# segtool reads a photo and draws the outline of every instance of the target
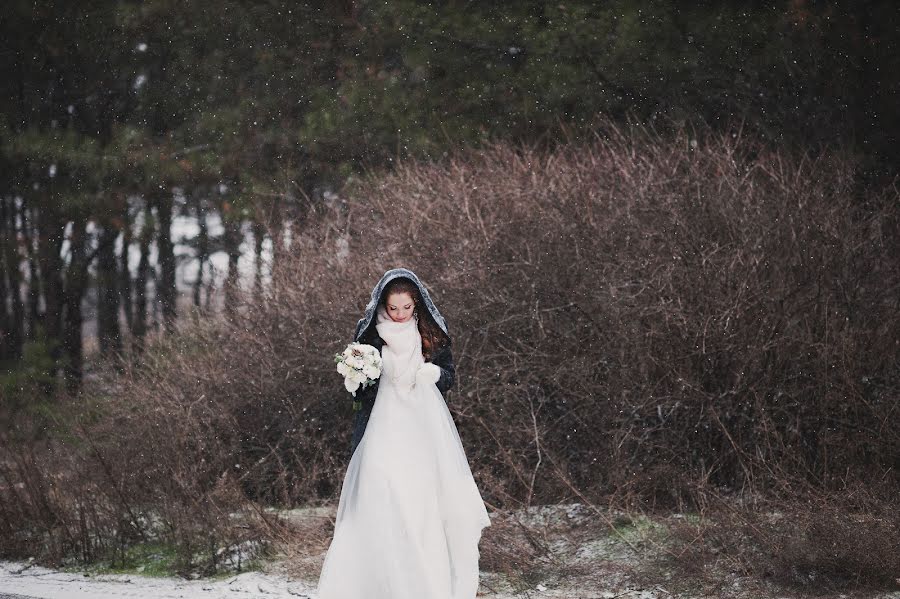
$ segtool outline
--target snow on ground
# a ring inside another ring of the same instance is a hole
[[[265,599],[318,599],[314,586],[307,581],[292,580],[282,576],[257,572],[249,572],[217,580],[192,580],[134,575],[86,575],[59,571],[17,562],[0,562],[0,599],[9,594],[30,598],[49,599]],[[573,596],[567,593],[560,594],[551,591],[541,594],[542,599],[560,599]],[[495,595],[490,599],[511,599],[527,595]],[[630,597],[646,599],[649,595],[634,594]],[[610,592],[607,597],[615,596]]]
[[[59,571],[17,562],[0,561],[0,599],[8,594],[30,598],[49,599],[307,599],[318,599],[314,585],[308,581],[293,580],[281,575],[256,572],[250,572],[216,580],[186,580],[177,578],[149,577],[138,575],[88,575]],[[558,599],[573,597],[567,593],[560,594],[549,589],[539,595],[544,599]],[[510,599],[532,595],[491,594],[491,599]],[[629,597],[646,599],[655,595],[634,594]],[[598,597],[614,597],[612,593]]]
[[[225,599],[257,598],[276,599],[316,599],[315,590],[306,583],[274,575],[251,572],[216,580],[186,580],[171,578],[144,577],[136,575],[85,575],[58,571],[15,562],[0,562],[0,595],[6,593],[46,599]]]
[[[648,540],[666,527],[666,521],[685,517],[679,514],[653,519],[609,512],[608,521],[619,531],[615,535],[596,511],[580,504],[529,507],[506,515],[492,513],[492,526],[487,532],[495,538],[482,540],[481,599],[789,599],[804,595],[720,568],[710,573],[717,582],[712,588],[698,580],[680,580],[664,567],[646,568],[657,556]],[[331,534],[325,520],[333,521],[334,505],[282,511],[281,516],[297,525],[307,543],[300,543],[291,554],[265,563],[261,571],[201,580],[142,576],[137,574],[84,574],[52,570],[29,563],[0,561],[0,599],[7,599],[7,595],[44,599],[316,599],[315,582]],[[820,599],[900,599],[900,591],[881,593],[821,593]],[[497,562],[513,559],[527,575],[511,578],[496,569]],[[529,549],[535,542],[544,547],[540,552]],[[527,528],[529,537],[517,536]]]
[[[18,562],[0,562],[0,599],[10,594],[20,597],[47,599],[253,599],[318,599],[314,586],[307,581],[292,580],[280,575],[249,572],[217,580],[191,580],[133,575],[91,575],[63,572]],[[581,593],[568,589],[551,589],[540,585],[525,593],[478,595],[492,599],[571,599],[575,597],[595,599],[659,599],[668,595],[647,590],[633,589],[622,592]]]
[[[279,575],[251,572],[213,581],[196,580],[192,581],[172,578],[145,577],[138,575],[90,575],[63,572],[16,562],[0,562],[0,599],[7,594],[44,599],[236,599],[248,598],[269,599],[319,599],[309,582],[292,580]],[[539,585],[534,590],[519,594],[494,594],[483,596],[492,599],[573,599],[574,597],[595,599],[658,599],[669,595],[647,590],[633,589],[623,592],[580,593],[571,589],[549,589]]]

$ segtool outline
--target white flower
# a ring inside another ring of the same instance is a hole
[[[338,356],[336,367],[338,373],[344,376],[344,387],[354,395],[361,385],[368,386],[381,375],[382,365],[382,359],[377,348],[367,344],[357,343],[350,343]]]

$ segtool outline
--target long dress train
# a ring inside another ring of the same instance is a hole
[[[414,383],[417,367],[422,364],[421,341],[414,320],[396,324],[380,313],[377,328],[386,345],[382,348],[383,370],[376,398],[366,430],[348,465],[338,505],[334,535],[323,564],[318,585],[319,599],[474,599],[478,584],[478,545],[482,530],[491,523],[472,474],[455,424],[439,390],[433,383]]]

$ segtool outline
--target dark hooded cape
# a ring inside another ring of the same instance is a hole
[[[395,268],[386,272],[372,291],[371,297],[366,307],[364,315],[357,324],[354,340],[358,341],[363,333],[371,326],[375,318],[377,306],[388,283],[398,278],[406,278],[412,281],[417,287],[426,307],[437,324],[449,338],[449,334],[446,323],[434,304],[427,290],[415,274],[410,270],[403,268]]]
[[[380,352],[384,344],[374,325],[376,312],[387,284],[396,278],[406,278],[413,282],[417,287],[424,303],[431,316],[444,333],[450,338],[446,322],[436,307],[426,288],[412,271],[404,268],[397,268],[386,271],[373,290],[363,316],[358,322],[353,337],[353,341],[370,344],[377,348]],[[355,450],[363,435],[377,395],[379,380],[375,384],[358,391],[354,399],[360,407],[355,413],[354,426],[351,442],[351,455]],[[452,387],[455,381],[455,370],[450,345],[446,344],[435,351],[429,361],[440,367],[441,375],[436,385],[443,395]]]

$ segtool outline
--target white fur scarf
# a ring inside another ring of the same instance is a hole
[[[411,387],[414,383],[417,370],[424,361],[421,348],[421,338],[418,328],[416,319],[412,318],[404,322],[396,322],[391,319],[383,306],[378,306],[376,330],[385,343],[382,353],[384,371],[382,375],[383,381],[388,380],[400,386]]]

